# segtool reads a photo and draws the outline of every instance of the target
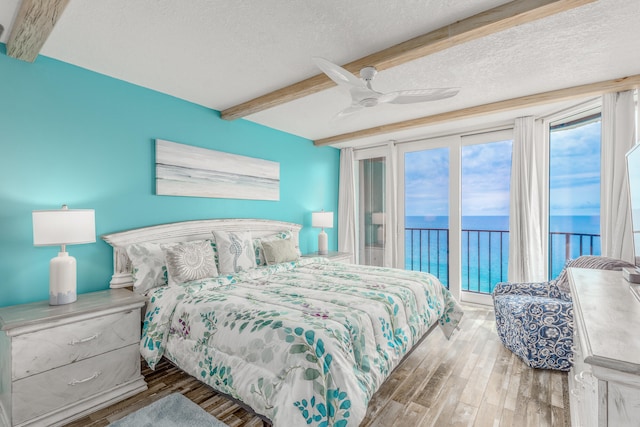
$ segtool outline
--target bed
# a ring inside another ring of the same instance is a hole
[[[183,370],[217,390],[243,403],[275,426],[358,426],[365,416],[369,400],[393,370],[428,333],[438,326],[447,337],[453,333],[462,315],[461,307],[435,277],[426,273],[332,262],[320,257],[299,257],[298,238],[301,225],[279,221],[244,219],[220,219],[174,223],[136,229],[102,236],[114,249],[114,272],[110,287],[132,287],[148,297],[140,346],[141,354],[152,369],[163,356]],[[198,269],[179,270],[172,256],[193,259],[190,251],[197,251]],[[207,268],[212,268],[211,250],[217,269],[215,277]],[[232,253],[236,264],[230,266],[228,253]]]

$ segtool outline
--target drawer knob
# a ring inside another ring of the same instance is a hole
[[[97,378],[101,375],[101,371],[96,371],[93,375],[84,379],[80,380],[75,380],[75,379],[68,383],[68,385],[73,386],[84,383],[90,381],[91,381]]]
[[[69,345],[75,345],[84,343],[97,339],[100,335],[100,333],[97,333],[93,335],[92,336],[80,339],[76,339],[74,338],[70,343],[69,341]]]
[[[576,398],[579,402],[581,399],[581,394],[579,390],[575,389],[571,389],[570,392],[570,394]]]
[[[574,377],[575,381],[579,384],[583,384],[583,378],[578,374],[577,373]]]

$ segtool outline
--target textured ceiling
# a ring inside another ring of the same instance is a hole
[[[40,53],[47,56],[219,110],[224,109],[319,73],[310,58],[319,55],[339,64],[345,63],[507,2],[503,0],[419,0],[390,2],[386,0],[314,1],[284,0],[239,1],[207,0],[71,0]],[[456,86],[462,88],[456,97],[437,102],[369,109],[340,120],[333,120],[333,116],[349,104],[348,94],[339,88],[332,88],[250,116],[246,119],[311,139],[317,139],[378,125],[556,89],[632,75],[640,73],[640,0],[600,0],[594,3],[485,37],[379,73],[373,87],[382,92],[404,89]],[[480,125],[487,126],[524,114],[543,114],[561,106],[553,105],[359,140],[360,144],[392,139],[403,139]],[[0,24],[6,28],[0,40],[6,43],[20,0],[1,0],[0,5]]]

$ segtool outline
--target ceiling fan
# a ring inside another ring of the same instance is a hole
[[[345,69],[323,58],[318,57],[314,57],[313,60],[320,70],[324,73],[337,84],[348,89],[351,95],[352,101],[351,105],[337,114],[337,117],[342,117],[354,113],[363,109],[377,106],[381,104],[408,104],[439,100],[454,96],[459,92],[459,88],[440,88],[405,90],[390,92],[385,94],[374,90],[371,83],[377,72],[376,68],[372,66],[365,67],[360,70],[360,79]]]

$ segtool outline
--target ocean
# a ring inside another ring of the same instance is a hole
[[[507,275],[509,244],[509,216],[462,216],[462,289],[475,292],[490,293],[498,282],[507,280]],[[438,277],[448,287],[448,248],[447,237],[448,217],[442,216],[425,217],[408,215],[405,219],[405,228],[422,230],[405,230],[405,269],[428,271]],[[600,254],[599,216],[550,216],[550,278],[556,277],[567,261],[583,254]]]

